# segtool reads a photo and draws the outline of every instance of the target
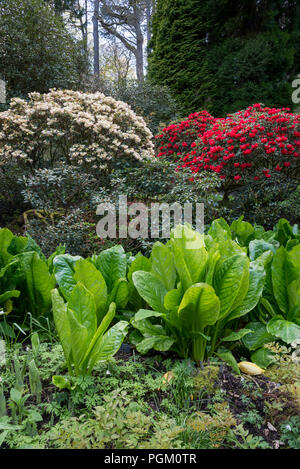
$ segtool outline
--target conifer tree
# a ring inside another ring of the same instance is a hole
[[[149,62],[148,71],[149,79],[170,87],[174,96],[181,106],[184,112],[194,112],[202,105],[209,109],[215,92],[214,75],[209,70],[206,61],[206,34],[209,25],[203,16],[202,3],[197,0],[157,0],[156,9],[152,21],[152,39],[149,45]]]
[[[258,101],[268,105],[293,107],[291,99],[292,92],[291,83],[300,70],[300,6],[298,0],[245,0],[241,2],[234,0],[156,0],[156,12],[152,20],[153,34],[149,49],[149,64],[148,77],[154,82],[169,86],[173,94],[185,113],[206,109],[219,116],[245,108]]]

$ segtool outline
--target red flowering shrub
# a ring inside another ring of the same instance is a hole
[[[155,136],[158,152],[157,156],[166,158],[172,161],[177,158],[179,160],[180,158],[190,154],[196,154],[196,151],[192,149],[196,146],[195,140],[199,137],[208,129],[212,127],[215,120],[207,111],[200,111],[202,112],[192,114],[185,120],[178,123],[174,123],[163,129],[161,134]]]
[[[264,107],[260,104],[255,104],[244,110],[223,118],[215,118],[205,111],[199,113],[191,114],[186,120],[163,129],[161,134],[156,136],[158,147],[157,156],[179,161],[176,170],[188,167],[195,178],[199,177],[204,170],[217,173],[222,181],[222,189],[225,195],[236,188],[246,184],[271,178],[275,175],[291,178],[296,180],[299,176],[300,136],[300,115],[291,114],[289,107],[280,109]]]

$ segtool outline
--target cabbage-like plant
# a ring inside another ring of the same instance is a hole
[[[121,245],[117,245],[109,249],[102,251],[98,256],[94,255],[92,258],[84,259],[79,256],[73,256],[66,254],[56,256],[53,262],[56,280],[59,286],[60,292],[66,301],[69,301],[74,289],[79,281],[93,295],[96,307],[96,311],[99,324],[107,312],[111,303],[114,302],[119,310],[126,307],[129,297],[129,285],[126,277],[127,275],[128,261],[126,253]]]
[[[280,246],[289,247],[298,244],[300,240],[300,231],[298,225],[291,226],[287,219],[281,218],[274,227],[273,230],[265,230],[264,227],[256,224],[252,225],[248,222],[244,221],[244,216],[242,216],[238,219],[233,221],[230,227],[232,239],[242,246],[248,248],[249,256],[255,252],[256,258],[259,251],[261,253],[269,249],[274,253]],[[220,219],[215,221],[222,224],[227,223],[222,219]]]
[[[51,311],[51,291],[55,285],[55,279],[52,273],[52,262],[53,258],[59,251],[59,249],[47,260],[39,247],[31,237],[14,236],[12,232],[6,228],[0,229],[0,307],[7,314],[13,311],[20,314],[23,321],[23,315],[29,312],[35,317],[45,315]]]
[[[224,228],[228,236],[232,236],[240,245],[246,247],[250,260],[263,265],[266,273],[266,279],[261,297],[256,307],[250,315],[251,321],[246,327],[253,331],[242,338],[244,343],[253,353],[251,358],[259,365],[264,366],[268,364],[270,353],[260,347],[266,343],[279,339],[288,344],[300,340],[300,233],[297,225],[291,226],[286,219],[280,219],[272,231],[266,231],[260,226],[253,226],[249,223],[243,221],[242,217],[233,222],[230,229],[224,219],[214,220],[214,234],[219,233]]]
[[[221,343],[235,341],[252,331],[245,329],[241,332],[235,330],[236,322],[255,307],[262,293],[265,275],[263,264],[255,261],[251,263],[244,249],[231,239],[231,233],[220,225],[213,223],[207,236],[202,235],[187,225],[179,225],[172,231],[170,240],[166,245],[155,243],[151,255],[151,271],[136,270],[132,275],[133,282],[138,292],[151,309],[140,309],[131,321],[132,325],[139,331],[131,335],[141,353],[153,348],[159,351],[174,350],[181,356],[186,357],[191,356],[197,363],[217,351]]]
[[[262,250],[265,249],[260,256],[256,258],[256,262],[264,262],[266,273],[266,280],[261,299],[255,310],[256,314],[256,319],[247,326],[253,332],[243,338],[244,345],[252,352],[252,360],[261,366],[266,366],[272,362],[272,355],[264,348],[260,348],[265,344],[279,339],[287,344],[295,343],[300,341],[300,243],[293,245],[293,242],[288,242],[287,247],[281,246],[274,252],[265,245],[260,246]],[[255,251],[250,254],[255,257]]]
[[[101,321],[97,328],[97,312],[94,296],[90,291],[86,289],[82,283],[78,282],[71,294],[68,303],[66,304],[56,288],[52,292],[53,314],[56,327],[62,346],[67,364],[70,374],[82,375],[86,375],[91,373],[95,364],[99,361],[105,361],[112,357],[119,349],[126,335],[126,329],[129,324],[125,321],[120,321],[109,329],[110,324],[115,315],[116,309],[116,305],[112,302],[109,307],[108,311]]]

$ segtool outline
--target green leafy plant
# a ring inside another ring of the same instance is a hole
[[[247,329],[251,329],[252,333],[244,337],[243,341],[246,347],[251,351],[255,351],[265,344],[279,339],[287,344],[291,344],[296,340],[300,340],[300,265],[299,261],[300,247],[298,240],[293,239],[286,242],[286,248],[282,245],[274,252],[265,245],[265,250],[256,260],[258,263],[260,258],[264,264],[266,272],[266,280],[262,296],[259,303],[256,308],[257,314],[256,318],[261,321],[254,321],[247,325]],[[255,352],[260,354],[267,353],[266,351],[263,352]]]
[[[229,434],[228,441],[235,442],[237,448],[242,449],[270,449],[269,444],[260,436],[254,436],[247,430],[243,426],[243,424],[240,424],[234,428],[229,430]]]
[[[280,219],[272,231],[265,231],[263,227],[245,222],[241,216],[229,226],[223,218],[213,221],[214,229],[210,229],[212,236],[216,239],[221,235],[222,229],[226,231],[226,236],[235,240],[242,248],[246,249],[252,264],[260,265],[265,272],[265,281],[261,283],[262,293],[257,304],[250,314],[251,321],[244,330],[246,334],[242,338],[244,345],[252,352],[251,359],[256,363],[265,368],[274,361],[272,354],[266,349],[260,349],[263,345],[277,339],[289,344],[300,338],[300,256],[300,238],[298,226],[291,227],[287,219]]]
[[[78,418],[70,418],[55,426],[50,432],[52,441],[51,446],[55,448],[94,449],[115,448],[120,449],[148,449],[157,448],[166,449],[181,448],[182,443],[179,438],[179,434],[183,431],[183,428],[177,426],[175,421],[162,414],[156,421],[152,416],[145,415],[140,409],[139,404],[133,402],[124,390],[116,389],[109,395],[104,396],[104,400],[103,405],[96,407],[93,413],[93,417],[84,420],[83,415]]]
[[[25,404],[28,399],[31,395],[29,393],[25,394],[24,390],[21,391],[13,387],[10,391],[10,397],[8,403],[9,406],[11,411],[11,415],[14,422],[19,424],[23,422],[22,421],[26,413]]]
[[[3,416],[1,417],[0,418],[0,448],[5,441],[9,433],[13,431],[20,430],[21,428],[21,426],[10,423],[11,422],[11,418],[7,416]]]
[[[230,227],[232,238],[242,246],[248,247],[249,256],[254,256],[256,257],[268,250],[274,252],[281,246],[287,247],[288,246],[292,246],[298,244],[300,240],[300,233],[298,225],[291,226],[287,219],[281,218],[274,227],[273,230],[265,230],[264,227],[256,224],[252,225],[248,222],[244,221],[244,216],[242,216],[238,219],[233,221]],[[218,222],[222,223],[220,218]]]
[[[99,361],[105,361],[114,355],[119,349],[125,337],[128,324],[126,321],[120,321],[108,330],[109,326],[115,315],[116,309],[116,304],[112,302],[109,307],[107,314],[101,318],[97,317],[97,308],[94,295],[79,281],[74,288],[66,304],[56,288],[52,292],[53,314],[56,327],[63,349],[70,374],[83,375],[90,374],[95,364]],[[100,323],[97,328],[97,321]]]
[[[299,434],[300,418],[297,416],[293,416],[288,420],[284,422],[281,426],[281,435],[280,439],[286,444],[288,445],[288,448],[295,449],[300,449]]]
[[[36,397],[36,400],[38,404],[41,402],[42,386],[41,378],[40,377],[39,371],[34,360],[33,359],[29,362],[28,366],[29,370],[29,380],[31,393]]]
[[[122,246],[118,245],[103,251],[97,256],[95,255],[87,259],[83,259],[79,256],[71,256],[67,254],[57,256],[54,260],[54,270],[57,283],[64,298],[68,301],[77,283],[80,282],[93,294],[96,306],[98,322],[102,319],[107,312],[110,304],[114,302],[117,308],[125,308],[129,298],[129,289],[126,277],[127,273],[128,258]]]
[[[158,242],[153,247],[151,255],[151,272],[135,271],[132,276],[134,285],[140,295],[153,310],[140,309],[130,322],[141,334],[134,337],[138,350],[143,353],[152,348],[159,351],[173,350],[183,357],[191,356],[197,362],[214,353],[222,342],[230,342],[238,340],[250,331],[235,331],[236,322],[255,307],[262,292],[265,273],[262,264],[255,262],[251,263],[244,250],[229,238],[230,227],[212,222],[208,235],[204,236],[193,230],[187,225],[178,225],[171,233],[171,240],[165,245]]]
[[[7,315],[13,311],[20,314],[22,320],[25,313],[29,311],[35,317],[49,313],[51,308],[51,291],[55,285],[55,278],[51,271],[51,265],[53,256],[47,260],[39,247],[31,237],[14,236],[10,230],[4,228],[0,230],[0,306],[4,309],[4,313]]]

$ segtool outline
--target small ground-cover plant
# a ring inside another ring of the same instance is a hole
[[[151,416],[145,415],[140,409],[140,405],[132,401],[125,391],[118,389],[103,397],[104,401],[102,406],[98,406],[94,409],[92,418],[87,419],[82,416],[78,418],[73,418],[63,421],[51,430],[49,438],[53,440],[53,448],[94,449],[113,448],[118,449],[146,449],[155,448],[159,449],[182,448],[182,443],[179,438],[179,434],[183,431],[183,428],[179,427],[174,419],[167,418],[164,414],[155,419]]]
[[[188,449],[227,448],[284,447],[294,447],[297,422],[292,395],[286,394],[286,398],[277,384],[262,376],[250,378],[233,374],[229,367],[217,360],[213,365],[196,368],[194,362],[178,360],[171,355],[163,358],[159,355],[144,357],[135,352],[120,352],[108,362],[96,363],[92,375],[79,377],[65,375],[66,369],[63,352],[59,344],[39,343],[35,335],[30,346],[22,347],[18,344],[8,349],[6,366],[0,368],[2,395],[0,390],[0,448],[85,448],[128,449],[136,448],[167,449],[184,448]],[[34,360],[42,384],[41,401],[35,387],[30,384],[34,379],[28,366]],[[70,386],[60,390],[52,384],[52,376],[58,373],[69,380]],[[209,390],[204,392],[203,386]]]

